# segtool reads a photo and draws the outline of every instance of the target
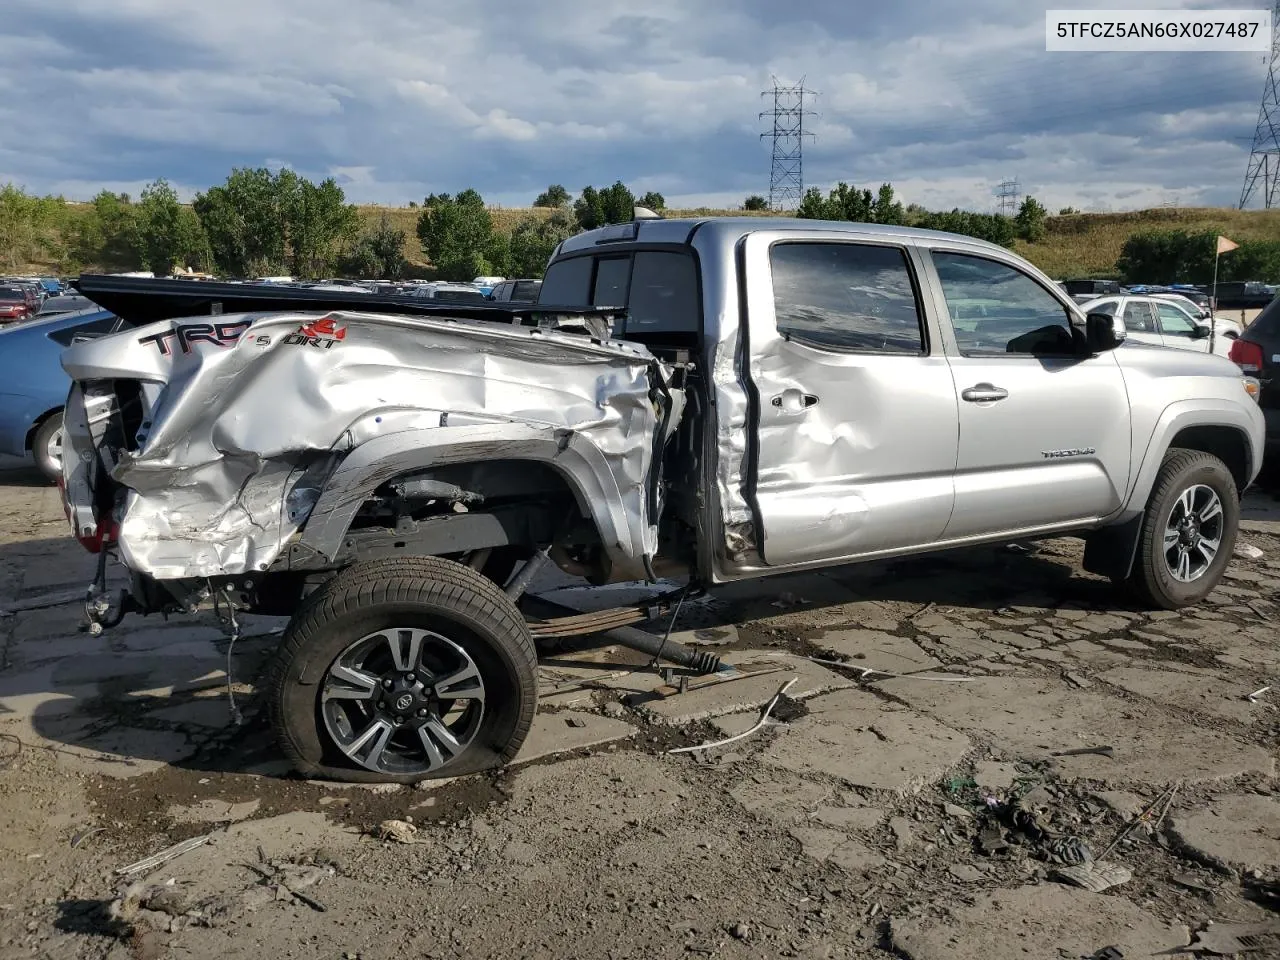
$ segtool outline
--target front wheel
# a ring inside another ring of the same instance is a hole
[[[529,632],[518,610],[493,582],[463,565],[438,558],[395,558],[353,565],[308,596],[286,630],[269,675],[269,705],[272,724],[283,752],[303,775],[350,781],[404,783],[468,773],[498,765],[514,757],[528,732],[537,703],[536,657]]]
[[[1148,503],[1134,569],[1128,581],[1142,601],[1155,608],[1173,610],[1199,603],[1217,586],[1233,553],[1240,519],[1239,495],[1231,472],[1218,457],[1199,451],[1172,448],[1166,455]]]

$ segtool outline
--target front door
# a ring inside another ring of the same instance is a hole
[[[944,351],[926,322],[917,269],[907,248],[873,239],[856,240],[843,233],[769,231],[750,234],[744,241],[747,306],[748,373],[755,399],[746,495],[756,512],[761,557],[765,566],[778,567],[848,558],[933,542],[942,534],[952,510],[957,441],[957,401]]]
[[[1181,309],[1168,302],[1154,305],[1158,315],[1160,330],[1163,342],[1167,346],[1207,353],[1210,348],[1210,339],[1201,332],[1202,326]]]
[[[955,507],[944,537],[954,539],[1084,523],[1104,516],[1120,507],[1128,481],[1130,450],[1129,406],[1123,377],[1114,354],[1079,355],[1067,306],[1031,275],[999,259],[936,248],[931,255],[941,297],[952,318],[983,314],[980,320],[953,319],[955,350],[951,363],[959,409],[959,438]]]

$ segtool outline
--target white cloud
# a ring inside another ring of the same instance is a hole
[[[524,203],[551,181],[577,188],[622,179],[638,190],[657,189],[671,202],[737,205],[745,194],[766,192],[769,164],[760,93],[775,74],[821,91],[806,126],[818,138],[805,146],[806,182],[825,187],[840,179],[872,187],[889,179],[908,202],[989,209],[994,182],[1015,174],[1049,204],[1132,206],[1170,200],[1230,203],[1237,197],[1264,71],[1256,56],[1223,54],[1049,54],[1044,51],[1043,8],[1017,0],[915,0],[910,4],[813,0],[791,9],[756,0],[727,5],[651,0],[642,9],[629,0],[548,0],[519,6],[504,0],[275,0],[225,0],[176,8],[165,0],[6,0],[6,32],[0,39],[0,127],[20,149],[0,143],[0,165],[12,179],[40,190],[143,183],[160,175],[196,190],[221,181],[233,166],[287,164],[309,176],[335,175],[353,200],[404,203],[428,192],[476,187],[498,203]]]

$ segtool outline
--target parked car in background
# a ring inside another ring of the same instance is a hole
[[[1059,285],[1073,298],[1079,295],[1089,295],[1096,297],[1107,295],[1118,294],[1122,292],[1119,282],[1114,280],[1080,279],[1061,281]]]
[[[94,309],[98,306],[87,298],[76,294],[52,296],[41,307],[37,316],[44,317]]]
[[[2,286],[0,290],[0,324],[10,324],[27,319],[32,313],[29,296],[25,290],[16,286]]]
[[[482,304],[488,302],[487,296],[480,288],[467,284],[445,283],[423,284],[412,292],[411,296],[434,300],[444,303],[455,303],[462,304],[473,303]]]
[[[1277,378],[1280,374],[1280,299],[1273,301],[1242,333],[1240,337],[1231,343],[1229,357],[1239,365],[1243,373],[1256,379],[1259,385],[1258,399],[1266,420],[1267,459],[1280,458],[1280,382]]]
[[[506,278],[495,276],[478,276],[471,281],[471,285],[477,288],[486,296],[490,294],[496,285],[502,282]]]
[[[542,283],[541,279],[512,279],[503,281],[494,287],[488,299],[498,302],[537,302]]]
[[[126,325],[114,315],[95,306],[91,309],[32,320],[0,331],[0,453],[21,457],[31,454],[39,470],[52,481],[61,475],[62,431],[62,412],[71,383],[60,363],[62,352],[67,346],[123,329]]]
[[[1104,297],[1081,304],[1081,310],[1087,314],[1106,314],[1117,319],[1118,329],[1122,327],[1129,340],[1205,353],[1211,352],[1224,357],[1228,356],[1231,340],[1220,328],[1215,337],[1208,323],[1176,302],[1152,296],[1124,296]],[[1239,335],[1239,326],[1232,324],[1235,334]]]

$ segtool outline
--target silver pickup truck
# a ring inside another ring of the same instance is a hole
[[[1218,584],[1238,534],[1239,495],[1261,469],[1264,419],[1237,366],[1219,357],[1125,342],[1112,316],[1085,316],[1046,276],[1007,250],[964,237],[901,228],[777,219],[637,220],[584,233],[562,243],[550,262],[536,306],[438,306],[416,314],[368,296],[341,309],[240,308],[236,289],[210,294],[184,314],[181,293],[154,310],[141,293],[115,311],[154,322],[67,350],[62,363],[74,381],[66,413],[63,492],[75,535],[102,560],[88,612],[101,625],[127,612],[190,611],[211,598],[232,623],[241,610],[292,616],[269,675],[269,711],[282,749],[306,775],[405,782],[480,769],[516,755],[530,725],[537,698],[535,640],[607,630],[640,648],[661,638],[628,626],[669,608],[687,593],[593,615],[543,607],[525,588],[548,563],[595,583],[688,577],[693,589],[779,573],[1000,541],[1071,534],[1086,538],[1085,567],[1131,588],[1146,605],[1171,609],[1198,602]],[[117,600],[104,591],[108,555],[129,569],[132,587]]]

